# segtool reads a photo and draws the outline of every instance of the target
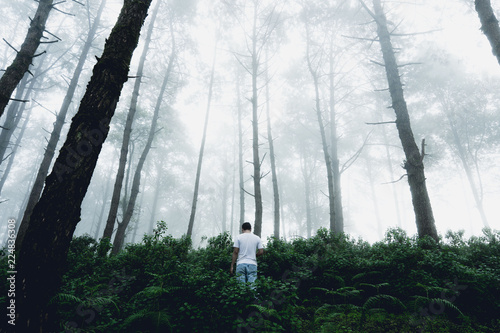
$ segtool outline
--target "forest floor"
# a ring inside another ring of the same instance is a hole
[[[97,242],[87,235],[73,239],[68,257],[68,266],[61,290],[51,301],[61,332],[461,332],[500,332],[500,324],[500,233],[484,230],[484,236],[465,240],[462,233],[449,233],[440,242],[408,236],[400,229],[389,229],[383,242],[372,244],[320,229],[313,238],[287,241],[269,238],[264,256],[259,258],[259,275],[254,289],[239,283],[229,273],[232,249],[232,239],[227,233],[208,239],[206,247],[193,250],[190,239],[184,237],[177,239],[166,234],[166,225],[161,222],[153,235],[145,236],[140,244],[129,245],[118,255],[108,256],[109,243]],[[7,267],[7,260],[2,255],[1,265]],[[4,303],[7,295],[1,295]]]

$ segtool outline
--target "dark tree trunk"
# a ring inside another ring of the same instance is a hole
[[[137,107],[139,92],[141,85],[144,65],[149,48],[150,43],[155,21],[161,1],[158,0],[154,10],[152,16],[148,29],[142,54],[140,58],[129,110],[125,124],[123,137],[119,160],[119,165],[114,185],[110,208],[107,220],[103,234],[103,238],[107,238],[111,240],[117,216],[125,171],[132,127]]]
[[[66,120],[66,116],[75,93],[82,70],[93,42],[106,1],[107,0],[103,0],[97,14],[92,26],[89,31],[86,41],[82,49],[80,57],[62,104],[45,150],[43,158],[38,170],[34,184],[29,196],[28,200],[20,226],[16,241],[17,245],[20,246],[25,233],[29,225],[29,219],[35,205],[39,198],[43,188],[45,179],[49,171],[62,130]]]
[[[124,215],[123,220],[118,226],[115,238],[113,242],[112,254],[116,254],[123,248],[125,237],[125,233],[134,213],[135,203],[139,192],[141,176],[141,172],[152,144],[156,131],[157,123],[165,91],[170,78],[174,62],[176,57],[176,53],[174,40],[172,40],[172,50],[166,74],[163,81],[155,107],[152,121],[145,147],[139,159],[134,175],[130,197],[127,204],[127,208]]]
[[[53,5],[53,0],[40,0],[36,13],[32,20],[24,41],[21,47],[11,65],[6,70],[0,80],[0,117],[1,117],[7,105],[14,90],[25,74],[28,71],[45,30],[45,25]]]
[[[129,67],[133,52],[137,45],[141,28],[146,17],[151,0],[125,0],[117,21],[105,45],[103,54],[94,67],[92,77],[81,101],[79,109],[72,121],[66,140],[61,149],[51,174],[47,177],[45,189],[30,218],[30,224],[20,248],[17,268],[18,294],[16,301],[16,330],[20,332],[51,332],[60,329],[53,320],[47,306],[50,299],[59,289],[69,247],[75,229],[80,219],[81,204],[87,190],[101,150],[109,131],[109,124],[114,114],[122,88],[128,77]]]
[[[481,29],[486,36],[492,48],[492,53],[496,58],[500,65],[500,28],[499,23],[496,17],[492,8],[490,0],[475,0],[475,8],[478,14],[481,24]]]
[[[215,69],[216,53],[217,43],[216,43],[214,50],[213,60],[209,85],[209,89],[207,101],[207,107],[205,115],[204,125],[201,145],[200,148],[195,181],[191,211],[190,217],[188,225],[187,236],[190,237],[192,236],[197,204],[199,188],[203,158],[207,131],[210,112],[211,101],[212,97],[214,76]]]
[[[373,0],[375,12],[374,17],[377,24],[377,32],[381,46],[390,93],[392,101],[392,106],[396,114],[396,125],[406,158],[404,167],[407,172],[408,180],[412,197],[412,202],[416,218],[416,222],[419,238],[427,235],[438,241],[438,237],[430,201],[426,185],[426,180],[424,170],[423,158],[415,141],[413,133],[411,128],[409,115],[404,95],[397,64],[386,22],[386,18],[381,5],[380,0]]]

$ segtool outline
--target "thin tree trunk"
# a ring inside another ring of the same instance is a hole
[[[329,69],[330,71],[329,79],[330,83],[330,97],[329,101],[330,111],[330,118],[331,146],[330,146],[332,166],[332,172],[334,191],[334,203],[336,231],[339,232],[343,232],[344,230],[343,208],[341,190],[341,178],[340,165],[338,155],[337,121],[336,120],[335,95],[334,74],[334,69],[333,48],[331,44],[330,49]]]
[[[482,196],[474,178],[472,169],[469,164],[466,150],[463,145],[457,128],[453,120],[449,110],[444,110],[449,123],[453,137],[454,141],[454,145],[458,153],[458,156],[461,162],[465,173],[477,208],[484,226],[485,228],[490,228],[486,214],[484,210]],[[446,106],[443,107],[446,109]]]
[[[478,14],[481,24],[481,29],[486,36],[492,48],[492,53],[497,59],[500,65],[500,28],[498,20],[496,17],[492,8],[490,0],[475,0],[475,8]]]
[[[20,81],[28,71],[34,57],[36,57],[35,53],[41,41],[40,41],[45,30],[45,25],[50,12],[53,7],[53,0],[39,0],[39,4],[35,16],[31,19],[31,23],[24,41],[21,47],[11,65],[6,70],[0,80],[0,117],[1,117],[8,103],[13,92]]]
[[[271,124],[270,113],[270,105],[269,84],[269,80],[267,67],[265,72],[266,88],[266,108],[267,128],[267,132],[269,148],[270,159],[271,165],[271,171],[273,188],[274,204],[274,237],[279,240],[280,236],[280,201],[278,183],[276,167],[275,155]],[[267,59],[267,53],[266,56]]]
[[[16,240],[16,246],[20,246],[22,242],[25,233],[29,225],[29,220],[35,205],[40,197],[43,187],[59,141],[64,124],[65,124],[67,113],[72,102],[84,66],[90,49],[98,28],[101,16],[107,0],[103,0],[98,10],[95,20],[90,28],[77,65],[75,69],[67,91],[60,109],[57,115],[56,120],[45,150],[43,158],[38,170],[36,178],[27,203]]]
[[[172,38],[172,51],[166,73],[158,96],[150,129],[145,147],[139,159],[134,175],[130,197],[128,201],[127,208],[124,215],[123,220],[118,226],[115,238],[113,242],[112,254],[115,255],[121,250],[124,244],[125,237],[125,233],[133,215],[136,200],[139,192],[141,176],[141,172],[152,144],[156,131],[157,123],[161,106],[166,88],[169,81],[176,56],[175,42]]]
[[[110,181],[106,181],[106,184],[104,192],[103,199],[100,212],[99,215],[98,221],[94,235],[94,239],[98,239],[104,215],[106,204],[106,202],[108,198],[110,185]],[[114,167],[110,168],[113,169],[113,168]]]
[[[210,78],[207,106],[205,117],[202,140],[199,153],[195,183],[190,217],[188,225],[187,234],[188,237],[192,237],[194,223],[196,211],[201,173],[205,143],[208,125],[210,110],[212,96],[214,76],[216,57],[217,45],[217,41],[214,48],[214,52]]]
[[[119,165],[114,185],[110,208],[108,215],[107,220],[103,234],[103,238],[107,238],[111,240],[117,216],[120,200],[121,193],[127,160],[130,138],[134,119],[137,108],[139,93],[142,81],[143,71],[144,65],[149,48],[150,43],[156,17],[158,13],[161,2],[162,1],[158,0],[154,9],[153,12],[146,36],[143,50],[140,58],[130,104],[130,106],[125,125],[119,160]]]
[[[156,220],[155,218],[156,214],[157,206],[159,199],[161,185],[162,184],[158,183],[156,185],[151,213],[150,221],[148,230],[148,234],[152,234],[155,226]],[[157,176],[158,177],[160,176],[161,172],[161,168],[162,164],[158,161],[156,164]]]
[[[404,167],[407,172],[408,180],[412,197],[412,201],[416,219],[416,223],[419,237],[423,237],[427,235],[438,241],[438,236],[432,209],[426,185],[426,181],[423,161],[424,155],[420,153],[419,149],[415,141],[411,127],[410,120],[401,82],[397,64],[386,22],[386,18],[381,5],[380,0],[373,0],[375,14],[373,14],[377,24],[377,32],[382,51],[393,108],[396,114],[396,125],[406,158]]]
[[[140,31],[146,17],[151,0],[124,0],[124,4],[114,28],[106,42],[103,53],[94,67],[92,77],[82,98],[78,112],[73,119],[65,142],[55,163],[53,170],[46,180],[46,185],[41,197],[34,209],[30,219],[30,224],[20,248],[17,265],[16,329],[20,332],[50,332],[60,330],[59,323],[55,323],[47,304],[60,286],[69,247],[75,229],[80,219],[81,204],[87,190],[101,150],[109,131],[109,124],[114,114],[122,88],[128,77],[130,61],[139,39]]]
[[[25,131],[27,127],[32,110],[32,108],[30,108],[27,115],[19,134],[17,136],[16,141],[13,146],[11,156],[10,154],[9,160],[0,181],[0,195],[1,193],[4,185],[9,174],[15,158],[17,150],[19,147]],[[22,111],[21,114],[23,113]],[[19,117],[21,116],[20,114]]]
[[[253,178],[254,188],[255,210],[254,234],[260,237],[262,230],[262,221],[263,209],[261,187],[261,163],[259,155],[259,134],[258,111],[258,96],[257,77],[259,74],[259,61],[257,53],[257,3],[254,3],[254,17],[252,39],[252,66],[251,70],[252,78],[252,140],[253,162]]]
[[[240,228],[245,221],[245,192],[244,185],[243,162],[243,140],[242,117],[242,112],[241,97],[239,81],[238,79],[237,85],[238,123],[238,159],[239,181],[239,207],[240,205],[239,214],[239,226]]]
[[[141,193],[142,193],[140,202],[137,210],[138,212],[136,221],[134,224],[133,234],[132,237],[131,242],[134,243],[136,242],[137,232],[138,232],[141,216],[142,209],[144,201],[145,194],[146,180],[143,185]]]
[[[317,70],[313,68],[309,52],[309,46],[310,42],[309,35],[309,28],[306,21],[307,43],[307,58],[308,68],[313,79],[315,94],[316,113],[321,137],[324,156],[327,173],[329,206],[330,222],[330,230],[336,233],[343,231],[337,229],[336,221],[335,200],[335,196],[333,180],[333,174],[332,165],[327,142],[320,105],[319,81],[317,73]]]
[[[6,115],[5,120],[0,131],[0,165],[5,161],[5,155],[10,144],[10,139],[17,126],[17,121],[21,118],[18,115],[19,111],[24,104],[22,105],[19,103],[12,103],[9,107]],[[21,81],[18,88],[16,92],[15,98],[21,100],[23,97],[28,81],[28,75],[26,75]]]

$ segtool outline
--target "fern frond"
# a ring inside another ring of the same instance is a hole
[[[253,304],[249,306],[256,308],[256,309],[263,314],[264,314],[269,317],[270,316],[272,316],[280,320],[281,320],[281,317],[275,309],[268,308],[257,304]]]
[[[393,296],[384,294],[379,294],[381,295],[376,295],[371,297],[364,303],[362,307],[364,312],[365,311],[372,308],[379,303],[385,301],[395,305],[399,305],[401,308],[406,309],[406,306],[397,298]]]
[[[64,293],[58,293],[50,300],[49,304],[52,304],[57,301],[62,301],[79,303],[83,303],[83,301],[78,297],[70,294]]]

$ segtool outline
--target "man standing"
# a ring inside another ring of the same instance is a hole
[[[251,232],[251,225],[248,221],[242,224],[242,233],[236,237],[233,247],[234,248],[232,257],[232,261],[230,269],[230,273],[233,274],[235,261],[236,263],[236,274],[238,281],[244,283],[248,282],[252,284],[254,283],[257,277],[257,262],[256,258],[264,254],[263,246],[260,237],[259,237]]]

